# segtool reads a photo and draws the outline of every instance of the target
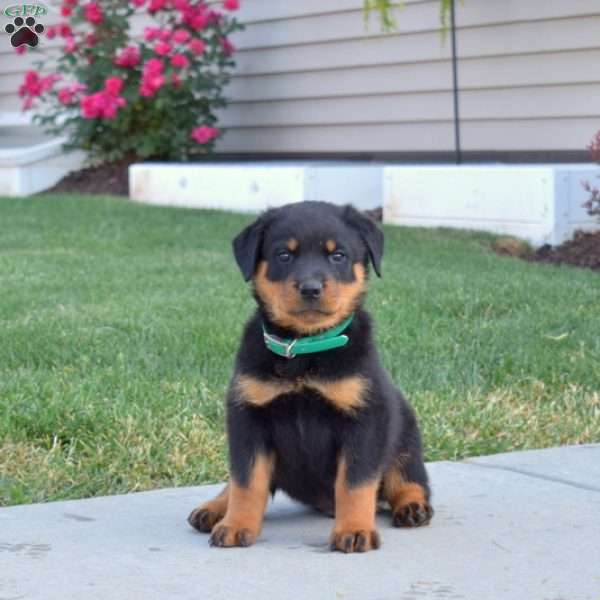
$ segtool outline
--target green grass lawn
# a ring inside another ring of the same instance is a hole
[[[139,206],[123,200],[102,197],[52,196],[26,199],[0,199],[0,504],[15,504],[215,481],[226,475],[223,399],[242,325],[254,306],[230,251],[230,239],[251,217],[230,214]],[[375,317],[377,338],[384,363],[416,408],[423,428],[427,460],[451,459],[525,448],[600,441],[600,274],[589,271],[538,265],[496,256],[489,249],[492,236],[444,230],[422,230],[387,227],[383,280],[373,280],[368,305]]]

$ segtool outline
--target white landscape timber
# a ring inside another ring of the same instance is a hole
[[[196,208],[209,208],[252,213],[262,211],[268,208],[306,200],[323,200],[340,204],[352,204],[362,209],[374,208],[381,205],[382,191],[381,167],[341,162],[245,162],[241,163],[199,164],[143,163],[132,165],[129,172],[130,196],[133,200],[145,203]]]
[[[487,231],[523,238],[535,246],[546,244],[557,245],[571,238],[576,230],[593,230],[599,227],[598,220],[589,216],[583,206],[589,195],[583,188],[583,180],[600,186],[600,168],[591,164],[553,164],[545,165],[408,166],[389,166],[384,169],[383,200],[384,223],[409,226],[446,227]]]

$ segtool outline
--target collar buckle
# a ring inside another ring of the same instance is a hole
[[[298,341],[298,338],[294,338],[291,342],[286,344],[285,347],[285,358],[290,359],[294,358],[297,355],[293,353],[292,354],[292,350],[295,345]]]
[[[295,338],[291,340],[286,340],[274,335],[267,333],[267,331],[263,329],[263,335],[265,343],[273,351],[287,359],[293,359],[296,355],[292,351],[299,339]]]

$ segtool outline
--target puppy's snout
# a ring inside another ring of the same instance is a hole
[[[300,283],[298,287],[301,297],[305,300],[314,300],[319,299],[322,293],[323,287],[323,283],[316,279],[309,279]]]

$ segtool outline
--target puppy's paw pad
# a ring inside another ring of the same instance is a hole
[[[247,528],[232,526],[219,523],[213,528],[209,542],[211,546],[222,547],[247,547],[253,544],[256,540],[256,533]]]
[[[364,552],[380,548],[381,542],[378,532],[376,530],[340,531],[333,530],[330,540],[330,549],[333,551],[340,551],[345,553]]]
[[[223,516],[222,514],[212,511],[206,507],[200,506],[193,510],[188,517],[188,523],[200,532],[207,533],[211,532],[214,526]]]
[[[426,502],[421,503],[417,502],[412,502],[399,508],[393,515],[393,525],[397,527],[417,527],[427,525],[433,516],[434,512],[430,504]]]

